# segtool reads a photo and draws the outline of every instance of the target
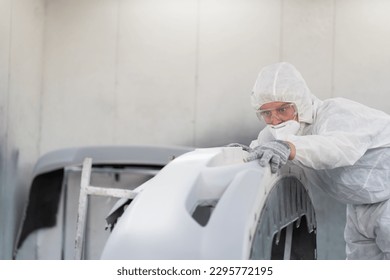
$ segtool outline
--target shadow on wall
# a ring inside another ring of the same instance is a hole
[[[19,155],[19,150],[14,150],[8,154],[6,150],[1,148],[0,161],[0,259],[10,259],[12,255],[13,245],[15,238],[15,232],[18,226],[16,221],[15,214],[19,209],[15,202],[15,197],[18,174],[17,170]]]
[[[262,127],[260,123],[259,127],[253,130],[247,128],[237,127],[232,127],[228,128],[232,131],[221,130],[216,128],[217,129],[210,129],[204,133],[208,138],[204,137],[197,140],[196,147],[203,148],[214,147],[218,147],[226,145],[232,143],[238,143],[250,146],[250,143],[258,137],[258,134],[263,127]]]

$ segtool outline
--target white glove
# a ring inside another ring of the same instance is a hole
[[[245,160],[246,162],[255,160],[259,160],[260,166],[265,167],[269,162],[271,169],[271,173],[276,173],[282,166],[286,164],[291,152],[290,147],[285,141],[274,140],[257,147],[253,149]]]

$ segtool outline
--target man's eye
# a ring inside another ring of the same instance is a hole
[[[271,115],[271,111],[263,111],[261,114],[264,116],[270,116]]]

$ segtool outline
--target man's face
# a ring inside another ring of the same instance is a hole
[[[287,102],[280,102],[274,101],[276,102],[270,102],[265,104],[261,106],[257,112],[257,116],[262,119],[267,123],[265,124],[276,125],[285,122],[289,120],[298,120],[296,107],[293,103]]]

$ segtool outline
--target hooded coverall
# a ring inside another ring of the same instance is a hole
[[[344,234],[347,259],[390,259],[390,116],[381,111],[370,108],[354,101],[342,98],[334,98],[321,101],[311,93],[304,79],[294,66],[284,62],[267,66],[260,72],[253,89],[251,100],[255,111],[268,102],[293,102],[297,108],[300,127],[299,132],[295,135],[289,135],[286,140],[293,144],[296,149],[296,154],[292,162],[302,167],[311,184],[316,184],[331,196],[347,205],[347,218]],[[267,125],[259,134],[258,139],[251,142],[252,148],[268,141],[275,140]]]

